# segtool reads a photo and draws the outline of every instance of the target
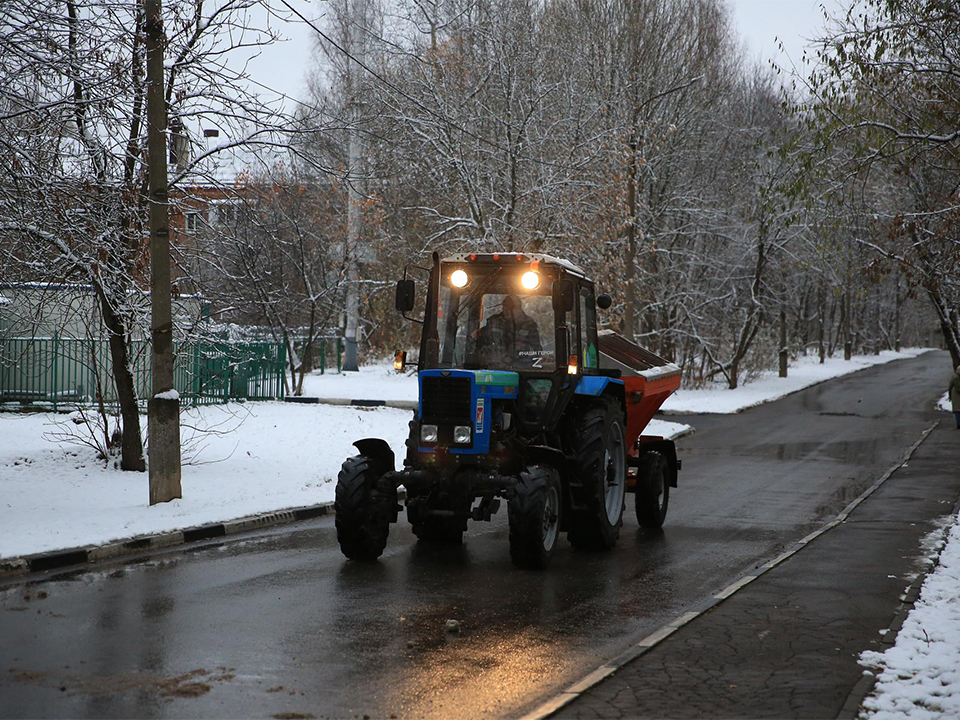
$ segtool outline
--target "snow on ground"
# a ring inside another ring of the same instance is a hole
[[[948,393],[944,393],[944,395],[937,401],[936,409],[948,412],[952,412],[952,406],[950,402]]]
[[[723,385],[697,390],[680,390],[666,400],[662,409],[669,413],[734,413],[749,407],[774,400],[817,383],[876,365],[918,356],[928,349],[903,349],[900,353],[885,351],[877,355],[855,356],[849,362],[839,358],[827,358],[822,366],[816,356],[801,357],[790,366],[787,379],[780,379],[776,372],[768,372],[734,390],[729,390]],[[304,396],[311,397],[368,400],[397,400],[416,401],[418,392],[416,372],[397,373],[390,365],[374,365],[361,368],[358,373],[342,373],[311,374],[304,378]]]
[[[97,545],[137,535],[164,532],[261,513],[333,501],[337,474],[343,460],[356,452],[351,443],[365,437],[383,437],[399,453],[407,436],[410,411],[385,408],[372,409],[334,406],[267,402],[204,407],[185,411],[181,419],[186,456],[193,462],[183,468],[182,499],[152,507],[148,506],[148,475],[105,468],[90,447],[54,443],[43,436],[71,427],[69,415],[0,413],[0,529],[0,559],[85,545]],[[689,427],[682,424],[653,421],[649,433],[672,437]],[[204,427],[209,431],[199,436],[192,428]]]
[[[956,602],[960,594],[960,526],[953,517],[948,531],[938,529],[927,538],[934,555],[942,544],[945,533],[947,538],[940,555],[938,567],[924,580],[918,600],[904,622],[894,645],[882,653],[868,651],[861,654],[860,663],[879,672],[875,689],[864,701],[861,717],[873,720],[918,720],[960,718],[960,603]]]
[[[43,437],[56,429],[55,420],[64,421],[64,415],[0,413],[0,528],[0,558],[110,541],[136,535],[161,532],[304,505],[332,501],[336,475],[343,459],[355,452],[350,443],[362,437],[383,437],[395,448],[403,448],[410,411],[267,402],[205,407],[189,411],[182,422],[231,432],[206,433],[201,439],[202,450],[183,471],[183,499],[149,508],[147,475],[104,468],[90,448],[56,444]],[[769,374],[734,391],[724,389],[684,390],[669,398],[663,407],[669,411],[730,413],[777,398],[821,381],[880,363],[918,355],[926,350],[856,357],[850,362],[831,358],[821,367],[813,357],[794,363],[786,380]],[[372,365],[356,373],[307,375],[304,394],[310,397],[414,401],[418,398],[416,373],[397,374],[390,365]],[[657,419],[652,421],[646,433],[674,437],[690,427]]]
[[[393,369],[392,365],[380,364],[361,367],[359,371],[339,374],[329,371],[323,374],[314,373],[304,376],[303,395],[308,397],[366,400],[405,401],[416,401],[418,397],[418,386],[416,370],[398,373]]]
[[[394,447],[403,447],[411,412],[397,409],[372,409],[267,402],[206,407],[183,414],[182,425],[201,425],[235,432],[204,436],[194,461],[202,464],[184,466],[182,476],[183,499],[148,507],[148,475],[102,467],[91,448],[53,444],[43,434],[58,430],[53,421],[64,422],[65,415],[0,413],[0,529],[0,558],[106,542],[136,535],[163,532],[265,512],[332,501],[337,473],[344,458],[357,453],[351,442],[364,437],[383,437]],[[184,440],[188,440],[191,431],[184,427]]]
[[[666,400],[662,407],[665,412],[686,413],[712,413],[729,414],[773,400],[826,380],[844,375],[876,365],[920,355],[929,349],[911,348],[900,352],[884,351],[877,355],[854,356],[849,362],[839,358],[827,358],[822,366],[816,356],[800,357],[789,366],[787,378],[780,378],[776,372],[765,372],[756,379],[731,391],[724,385],[695,390],[680,390]]]

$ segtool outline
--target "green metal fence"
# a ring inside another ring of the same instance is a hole
[[[326,371],[328,343],[334,345],[334,353],[336,369],[338,374],[342,372],[342,362],[344,346],[343,338],[338,336],[324,336],[316,338],[314,342],[319,348],[319,368],[315,366],[314,370],[319,369],[321,374],[325,374]]]
[[[0,338],[0,402],[53,404],[55,410],[60,405],[92,404],[101,396],[106,404],[116,404],[117,397],[112,375],[112,360],[107,339],[47,338]],[[175,342],[176,359],[174,383],[184,405],[221,403],[233,400],[282,399],[285,391],[284,380],[286,353],[283,344],[264,342],[239,343],[217,342]],[[138,399],[145,405],[152,388],[152,355],[149,340],[134,340],[128,346],[131,370]]]

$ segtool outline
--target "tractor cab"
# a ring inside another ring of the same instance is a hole
[[[456,383],[435,381],[430,378],[474,377],[474,384],[496,381],[515,402],[514,419],[530,438],[550,425],[553,413],[562,409],[564,389],[574,392],[581,376],[614,375],[600,369],[596,306],[609,307],[610,296],[595,297],[594,283],[574,264],[543,254],[502,253],[480,254],[458,254],[435,262],[431,273],[418,366],[421,379],[421,398],[427,398],[428,411],[434,405],[432,388]],[[413,306],[405,284],[413,281],[403,280],[398,286],[398,310],[409,311]]]

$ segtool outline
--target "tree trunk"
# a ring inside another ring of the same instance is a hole
[[[102,316],[108,333],[114,380],[116,386],[122,425],[121,458],[121,469],[142,472],[146,469],[143,453],[138,403],[132,375],[129,368],[129,356],[126,341],[126,329],[121,318],[99,284],[94,285],[100,300]]]
[[[780,339],[779,362],[779,377],[786,378],[788,371],[788,356],[787,343],[786,320],[786,314],[785,310],[781,309],[780,314]]]
[[[819,364],[824,364],[826,351],[824,339],[824,328],[826,308],[825,286],[821,283],[818,298],[818,346]]]
[[[955,310],[953,319],[944,299],[938,291],[932,288],[927,288],[927,293],[938,316],[945,348],[951,353],[951,363],[954,368],[960,366],[960,328],[957,327]]]
[[[637,196],[636,175],[638,170],[636,154],[637,150],[637,142],[634,136],[628,147],[630,159],[627,170],[627,211],[625,261],[625,300],[624,335],[633,341],[637,330],[638,308],[636,284],[637,224],[636,212],[637,204]]]
[[[895,310],[894,348],[895,352],[899,353],[901,350],[901,309],[903,302],[900,283],[899,272],[896,277]]]
[[[849,288],[843,294],[841,310],[843,317],[844,353],[844,360],[847,361],[851,360],[852,354],[851,320],[852,310],[849,294]]]

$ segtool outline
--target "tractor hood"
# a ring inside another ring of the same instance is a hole
[[[488,452],[493,414],[493,399],[513,399],[517,397],[519,381],[519,373],[504,371],[446,369],[430,369],[419,372],[419,416],[422,422],[438,426],[442,445],[445,436],[454,426],[469,425],[472,430],[472,440],[469,446],[449,447],[452,453],[478,454]],[[421,451],[430,452],[432,448],[422,447]]]

